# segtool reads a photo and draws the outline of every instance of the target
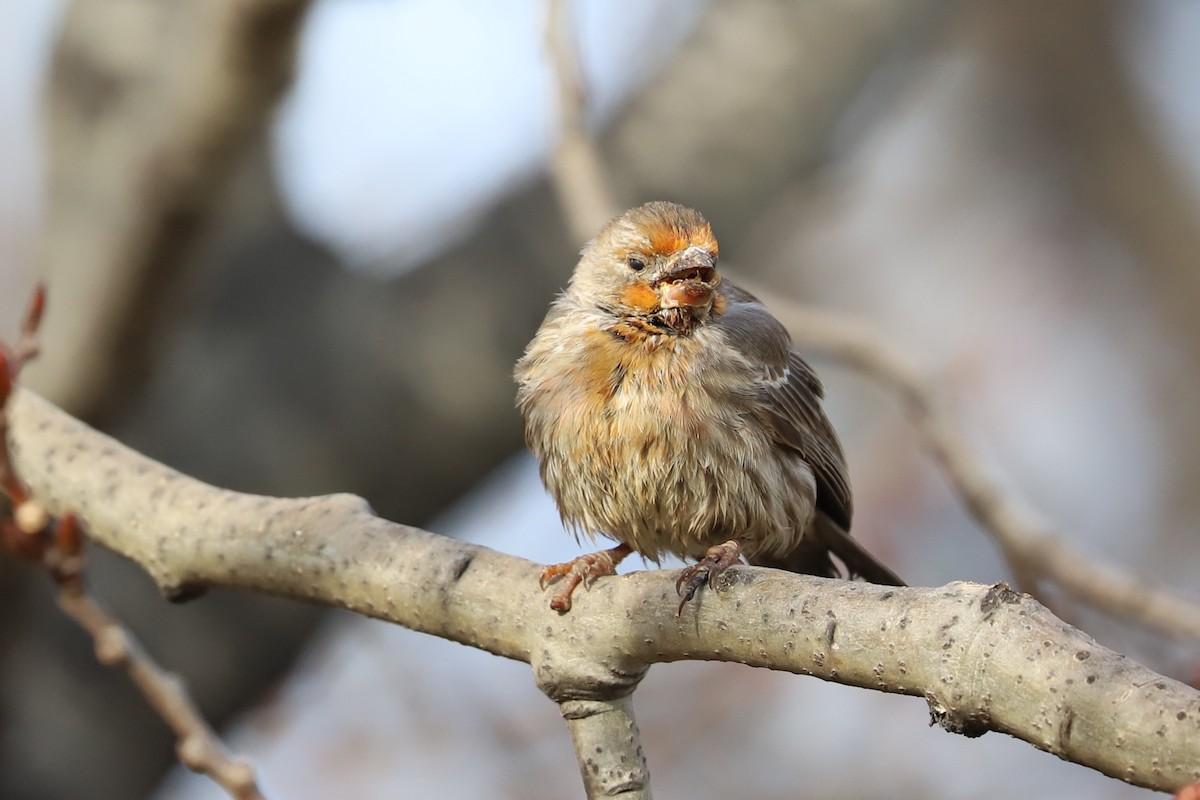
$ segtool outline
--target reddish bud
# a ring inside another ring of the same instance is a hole
[[[30,499],[26,499],[15,506],[13,513],[13,519],[19,530],[28,535],[35,535],[43,532],[49,523],[50,519],[49,515],[45,508],[39,503]]]
[[[57,550],[66,556],[71,557],[77,556],[82,550],[83,544],[83,532],[78,518],[73,512],[67,512],[59,521],[55,531],[55,545]]]

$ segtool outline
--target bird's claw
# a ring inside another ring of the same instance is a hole
[[[676,581],[676,591],[682,598],[676,612],[676,617],[680,616],[686,604],[693,599],[697,591],[704,585],[713,586],[716,580],[731,566],[741,562],[741,552],[739,543],[733,539],[710,548],[698,562],[683,569]]]
[[[580,583],[589,589],[598,577],[616,574],[616,566],[631,550],[626,544],[614,548],[580,556],[568,562],[546,566],[540,575],[539,584],[543,590],[552,584],[557,584],[550,598],[550,607],[554,610],[563,613],[568,612],[572,605],[571,596]]]

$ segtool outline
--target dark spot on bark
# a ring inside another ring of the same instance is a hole
[[[887,600],[895,596],[895,591],[886,591],[878,598],[882,601]]]
[[[1097,676],[1093,674],[1089,674],[1086,679],[1087,684],[1092,684],[1097,680]]]
[[[451,581],[458,582],[474,560],[472,555],[465,555],[456,561],[453,567]]]
[[[1090,651],[1085,650],[1081,650],[1075,654],[1075,658],[1080,661],[1084,661],[1089,659],[1091,655]]]
[[[999,582],[991,587],[985,595],[981,602],[980,607],[985,619],[989,619],[1001,605],[1019,602],[1020,595],[1012,590],[1006,582]]]
[[[1059,727],[1059,744],[1065,751],[1069,744],[1072,729],[1075,718],[1075,712],[1068,708]]]
[[[832,649],[834,642],[837,625],[836,619],[831,619],[828,623],[825,632],[825,641],[828,649]]]
[[[207,589],[204,585],[192,583],[185,583],[179,585],[163,587],[163,593],[166,599],[173,603],[182,603],[197,599],[205,594]]]
[[[954,709],[948,709],[931,697],[927,697],[930,711],[930,726],[937,725],[949,732],[962,735],[968,738],[976,738],[988,732],[991,728],[990,718],[985,711],[978,710],[970,714]]]
[[[1181,711],[1177,713],[1176,718],[1181,721],[1187,718],[1187,716],[1186,712],[1182,711]]]

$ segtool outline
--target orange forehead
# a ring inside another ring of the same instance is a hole
[[[644,231],[649,242],[650,254],[664,256],[679,252],[693,246],[702,248],[716,256],[718,247],[717,243],[708,224],[681,226],[656,222],[645,226]]]

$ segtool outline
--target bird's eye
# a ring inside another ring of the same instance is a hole
[[[644,270],[646,264],[642,259],[631,255],[627,260],[628,267],[635,272]]]

